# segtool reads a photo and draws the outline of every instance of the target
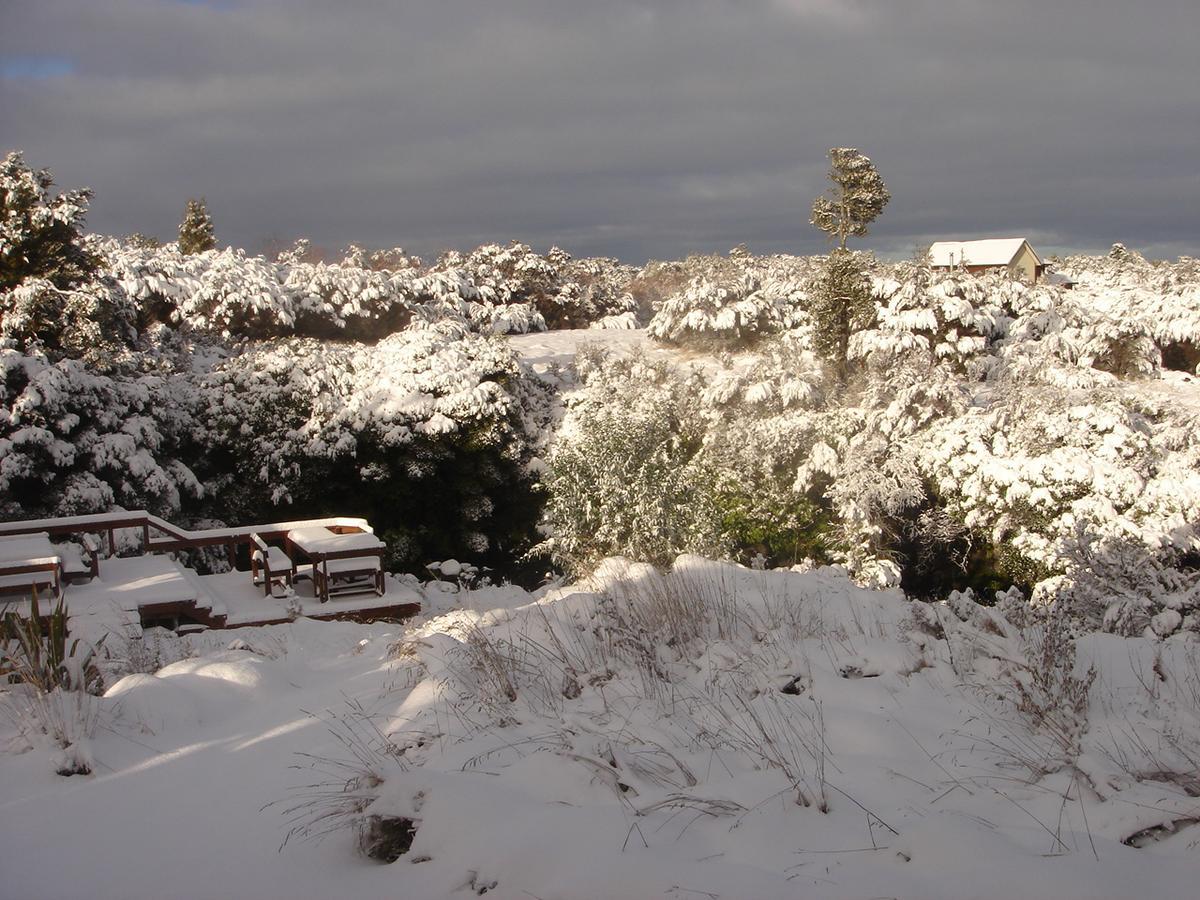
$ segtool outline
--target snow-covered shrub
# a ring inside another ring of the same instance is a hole
[[[14,349],[0,349],[0,516],[19,518],[104,512],[116,507],[144,508],[169,516],[179,511],[185,498],[198,495],[204,490],[180,455],[183,445],[189,439],[186,387],[180,380],[155,374],[98,374],[76,359],[52,361],[40,351],[26,355]]]
[[[549,327],[569,327],[638,328],[638,305],[629,288],[636,269],[611,258],[580,258],[567,261],[562,270],[562,276],[570,287],[560,293],[562,316],[547,315]]]
[[[538,400],[508,347],[497,338],[480,336],[451,321],[428,327],[411,327],[371,346],[353,344],[333,345],[297,338],[249,346],[203,377],[201,414],[211,449],[205,474],[219,487],[223,519],[246,520],[282,504],[293,513],[345,512],[348,505],[369,519],[391,544],[392,564],[413,568],[431,558],[484,558],[494,563],[498,554],[518,553],[536,510],[524,466],[533,436],[525,426],[526,404]]]
[[[1077,526],[1076,534],[1063,551],[1067,561],[1066,573],[1045,586],[1042,591],[1086,627],[1129,636],[1151,636],[1164,639],[1179,630],[1200,632],[1200,572],[1180,568],[1178,554],[1161,555],[1153,552],[1139,541],[1123,536],[1097,537],[1082,526]]]
[[[345,263],[333,264],[306,261],[283,254],[284,264],[232,249],[184,255],[175,244],[149,248],[109,240],[93,242],[118,283],[142,306],[142,323],[168,322],[227,340],[303,334],[322,336],[378,336],[401,326],[407,318],[413,292],[411,271],[407,268],[395,274]]]
[[[725,256],[711,255],[692,255],[681,261],[651,261],[638,271],[627,287],[642,319],[652,317],[665,303],[686,290],[696,281],[735,285],[747,279],[758,283],[764,296],[781,305],[785,314],[784,327],[791,327],[794,319],[803,317],[798,308],[803,306],[809,288],[820,269],[820,258],[800,257],[784,255],[757,257],[738,247]]]
[[[192,257],[201,257],[201,263],[189,265],[188,272],[194,279],[194,287],[182,299],[176,311],[177,318],[194,328],[218,335],[227,340],[234,336],[261,337],[289,329],[294,325],[297,312],[295,300],[281,285],[277,268],[262,257],[246,255],[242,250],[227,249],[223,251],[210,250]]]
[[[1120,378],[1153,375],[1160,368],[1162,356],[1152,337],[1151,330],[1144,321],[1108,314],[1096,317],[1081,329],[1078,363],[1110,373]]]
[[[67,610],[62,597],[48,615],[42,615],[35,591],[28,616],[12,611],[5,612],[0,620],[0,671],[19,685],[0,694],[0,708],[30,744],[46,738],[58,752],[57,772],[64,775],[88,774],[93,766],[87,742],[94,732],[98,716],[93,695],[102,691],[102,680],[95,661],[97,647],[69,637]]]
[[[563,250],[554,246],[545,256],[536,253],[527,245],[514,241],[507,246],[489,243],[466,254],[451,250],[441,256],[429,274],[453,274],[470,286],[468,300],[498,311],[491,316],[493,329],[500,332],[582,327],[606,317],[634,311],[636,306],[626,290],[633,271],[614,260],[601,258],[574,260]],[[504,311],[509,308],[529,310],[514,316]]]
[[[30,278],[8,291],[0,292],[0,339],[10,339],[16,346],[27,347],[37,346],[52,354],[72,357],[83,360],[94,369],[107,372],[130,358],[130,347],[136,339],[137,307],[119,286],[107,278],[97,278],[68,289],[59,288],[46,278]]]
[[[781,330],[789,319],[787,312],[780,300],[763,291],[759,282],[752,277],[744,276],[737,280],[719,282],[697,279],[662,303],[649,324],[649,335],[664,343],[708,347],[736,347],[746,345],[761,336]]]
[[[514,241],[506,247],[495,244],[484,245],[466,254],[454,251],[443,254],[426,277],[448,276],[462,285],[454,291],[471,305],[465,310],[469,319],[500,333],[519,332],[557,328],[579,328],[612,317],[636,313],[637,307],[627,288],[635,270],[612,259],[602,258],[575,259],[556,246],[544,256],[536,253],[527,245]]]
[[[828,548],[825,543],[829,528],[829,508],[823,497],[824,484],[816,480],[797,485],[797,473],[810,461],[836,424],[826,408],[819,363],[807,350],[803,336],[791,333],[764,341],[753,366],[721,369],[708,380],[702,394],[707,423],[702,456],[714,473],[716,496],[724,528],[739,559],[748,561],[761,554],[767,565],[789,565],[807,558],[826,558]]]
[[[637,356],[607,361],[581,372],[587,388],[575,396],[550,458],[545,484],[548,495],[544,518],[548,536],[541,549],[562,564],[580,572],[605,556],[618,555],[665,564],[681,552],[721,554],[727,546],[713,497],[712,474],[698,457],[705,432],[698,408],[698,386],[664,365]]]
[[[1148,261],[1139,253],[1119,247],[1105,257],[1071,256],[1061,261],[1059,267],[1074,276],[1076,284],[1070,295],[1086,311],[1088,318],[1096,314],[1111,323],[1105,327],[1110,331],[1117,327],[1138,328],[1154,340],[1165,367],[1195,372],[1200,360],[1200,263],[1192,257],[1181,257],[1177,262]],[[1140,345],[1137,349],[1137,371],[1145,371],[1145,360],[1154,358]]]
[[[874,365],[886,369],[908,354],[916,353],[951,364],[960,373],[978,377],[982,374],[978,366],[971,367],[971,362],[988,351],[992,342],[1004,334],[1008,321],[1003,305],[1010,286],[999,275],[980,278],[960,274],[934,274],[924,265],[900,264],[891,277],[875,278],[873,291],[879,302],[874,327],[857,331],[848,339],[849,358],[867,358]]]
[[[360,251],[339,264],[297,262],[281,271],[284,288],[297,298],[296,333],[327,337],[341,336],[363,338],[378,337],[396,330],[407,321],[412,305],[411,266],[402,269],[396,274],[370,266]]]
[[[1009,573],[1027,585],[1068,568],[1069,548],[1078,544],[1080,527],[1093,538],[1131,539],[1158,557],[1197,549],[1196,521],[1200,506],[1200,477],[1197,473],[1197,439],[1187,417],[1169,409],[1130,403],[1086,389],[1057,387],[1029,372],[1009,380],[991,406],[946,421],[930,431],[920,457],[922,468],[957,519],[995,546],[1010,549],[1009,563],[1024,571]]]
[[[755,258],[736,251],[729,256],[693,256],[682,262],[648,264],[631,284],[631,292],[642,306],[650,306],[654,313],[649,326],[650,335],[663,343],[712,348],[731,348],[750,344],[765,336],[802,325],[809,320],[803,311],[813,267],[795,257],[775,257]]]

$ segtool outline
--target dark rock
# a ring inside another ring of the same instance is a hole
[[[393,863],[410,849],[417,830],[415,822],[410,818],[372,815],[367,817],[360,836],[360,848],[367,857],[383,863]]]

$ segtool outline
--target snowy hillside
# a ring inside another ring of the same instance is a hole
[[[588,583],[534,597],[513,589],[428,594],[436,611],[406,628],[307,623],[164,641],[160,669],[118,680],[95,702],[94,775],[61,779],[41,751],[0,757],[0,861],[6,897],[263,896],[579,898],[648,897],[1071,897],[1188,896],[1194,875],[1200,805],[1194,750],[1200,731],[1200,675],[1192,645],[1089,635],[1073,648],[1058,619],[1030,615],[1018,604],[988,611],[960,599],[932,606],[857,587],[838,570],[764,573],[682,557],[666,578],[645,567],[612,560]],[[386,866],[358,855],[360,830],[374,821],[377,852],[400,856]]]

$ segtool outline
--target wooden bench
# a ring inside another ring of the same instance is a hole
[[[57,600],[62,594],[62,561],[55,547],[50,543],[47,533],[17,536],[0,537],[0,595],[10,595],[20,599],[30,598],[35,593]]]
[[[371,591],[381,597],[385,592],[382,551],[365,555],[360,551],[344,551],[340,553],[323,555],[312,564],[314,592],[321,602],[327,602],[331,595],[336,595]]]
[[[288,587],[293,586],[293,562],[286,552],[278,547],[270,546],[257,534],[252,534],[250,538],[252,547],[251,558],[251,566],[252,580],[254,584],[262,583],[264,587],[264,596],[271,596],[273,585],[279,583]]]

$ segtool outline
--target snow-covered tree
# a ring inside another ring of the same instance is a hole
[[[712,472],[699,457],[705,431],[698,407],[699,393],[695,385],[668,366],[640,357],[599,361],[582,369],[588,388],[576,396],[553,451],[545,481],[548,494],[544,523],[550,537],[540,548],[561,565],[582,572],[606,556],[621,555],[665,565],[681,552],[720,554],[728,547],[716,505]]]
[[[828,258],[824,272],[814,287],[808,309],[812,322],[812,346],[818,356],[829,364],[838,383],[844,383],[848,377],[850,364],[849,349],[852,336],[871,325],[874,315],[874,302],[864,260],[859,255],[844,249],[836,249]]]
[[[848,236],[861,237],[867,235],[867,226],[877,218],[890,200],[890,193],[870,159],[854,148],[833,148],[828,152],[832,163],[828,175],[834,186],[824,195],[815,199],[810,223],[826,232],[832,240],[837,240],[840,249],[845,250]]]
[[[762,291],[759,283],[751,277],[745,276],[735,281],[713,282],[697,278],[684,290],[665,301],[650,322],[648,331],[651,337],[664,343],[732,347],[744,345],[759,336],[780,330],[784,318],[783,310]]]
[[[53,178],[48,170],[35,171],[25,164],[22,153],[15,151],[8,154],[0,165],[0,292],[11,290],[28,278],[44,279],[59,290],[68,289],[89,277],[95,268],[95,261],[83,245],[81,231],[92,193],[87,189],[74,190],[52,196]]]
[[[110,376],[99,374],[77,359],[64,359],[56,362],[37,352],[27,355],[11,349],[0,349],[0,516],[7,518],[85,514],[109,511],[115,506],[148,509],[170,517],[178,514],[185,499],[204,493],[202,487],[182,457],[181,449],[191,438],[187,382],[154,374]]]
[[[214,511],[229,517],[280,516],[279,505],[298,515],[334,512],[345,507],[347,496],[390,542],[393,564],[412,569],[433,558],[492,558],[507,552],[519,555],[530,536],[535,507],[525,466],[534,436],[525,425],[525,404],[536,401],[511,349],[498,338],[476,334],[454,319],[427,326],[421,320],[372,346],[295,338],[251,344],[201,377],[200,411],[210,455],[200,470],[216,487],[222,501]]]
[[[647,265],[630,286],[631,300],[635,294],[654,310],[648,333],[662,343],[710,348],[730,348],[751,344],[763,337],[802,325],[808,320],[803,310],[813,272],[807,262],[795,257],[755,257],[736,253],[729,256],[693,256],[681,262],[654,262]]]
[[[178,243],[182,253],[189,255],[204,252],[216,248],[215,232],[213,222],[207,210],[204,198],[188,200],[184,217],[180,223]]]
[[[1011,319],[1004,309],[1013,289],[1020,290],[1023,285],[1011,285],[1001,276],[976,277],[932,272],[925,264],[901,263],[893,268],[888,276],[875,278],[871,290],[878,302],[875,326],[853,334],[848,347],[850,359],[867,359],[884,373],[914,354],[953,366],[957,374],[973,378],[981,377],[985,364],[980,359],[1006,331]]]

